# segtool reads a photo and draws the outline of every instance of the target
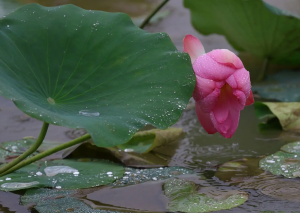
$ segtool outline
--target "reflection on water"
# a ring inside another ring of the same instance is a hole
[[[280,131],[259,132],[258,125],[259,122],[254,113],[254,106],[245,107],[245,110],[241,111],[241,115],[239,127],[234,135],[231,139],[227,139],[218,134],[208,135],[198,122],[195,110],[189,110],[184,112],[180,121],[174,126],[183,128],[186,134],[184,138],[180,141],[179,145],[172,150],[168,148],[159,150],[162,153],[168,153],[172,158],[170,165],[184,166],[185,167],[196,169],[208,167],[211,169],[216,165],[224,163],[228,161],[245,157],[254,157],[262,155],[269,155],[279,150],[284,144],[297,140],[298,136],[294,134],[284,134]]]

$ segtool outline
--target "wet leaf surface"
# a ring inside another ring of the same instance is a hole
[[[265,80],[259,83],[252,86],[252,90],[253,92],[257,92],[260,97],[262,98],[281,101],[284,102],[295,102],[300,101],[300,93],[299,95],[300,85],[299,80],[300,76],[300,72],[298,71],[282,71],[280,72],[272,75],[268,75]]]
[[[275,175],[282,175],[285,177],[289,178],[293,178],[300,177],[300,155],[287,153],[285,152],[279,151],[267,157],[266,157],[261,160],[259,165],[261,169],[268,171]]]
[[[281,147],[281,150],[288,153],[300,155],[300,142],[298,141],[296,142],[289,143]]]
[[[174,212],[178,211],[183,212],[205,212],[216,211],[224,209],[230,209],[234,207],[238,206],[244,203],[248,199],[248,195],[246,192],[236,191],[218,191],[218,189],[214,187],[199,187],[199,191],[194,182],[182,179],[173,178],[165,181],[164,186],[164,191],[165,195],[169,198],[168,210]]]
[[[109,13],[101,11],[88,11],[72,5],[67,5],[56,7],[45,7],[35,4],[29,4],[18,9],[0,20],[0,76],[0,94],[4,97],[11,99],[20,110],[34,118],[51,124],[75,128],[84,128],[90,133],[96,145],[105,147],[109,147],[125,143],[133,136],[136,131],[149,124],[161,129],[167,128],[176,122],[180,117],[192,94],[195,82],[195,78],[188,54],[179,52],[166,33],[148,33],[135,26],[128,15],[120,13]]]
[[[78,191],[74,190],[62,190],[40,189],[31,189],[26,192],[24,196],[21,197],[21,201],[23,205],[28,206],[33,206],[38,212],[42,213],[65,212],[73,212],[77,213],[81,212],[94,213],[118,213],[114,211],[97,210],[90,207],[83,202],[69,195],[73,195]]]
[[[249,1],[236,1],[226,0],[222,1],[214,0],[203,0],[199,1],[189,0],[185,0],[184,4],[191,12],[191,18],[193,26],[202,34],[206,35],[214,33],[220,34],[225,36],[229,42],[236,50],[249,52],[261,58],[267,58],[271,61],[282,64],[300,64],[299,58],[300,54],[299,48],[300,46],[299,40],[300,30],[300,20],[288,12],[277,9],[265,3],[261,0]]]
[[[127,143],[118,146],[119,149],[126,152],[130,152],[145,153],[149,152],[155,148],[159,148],[158,147],[167,145],[173,142],[177,139],[182,135],[183,131],[181,128],[176,128],[172,127],[170,128],[165,130],[155,129],[144,131],[137,132]]]
[[[59,189],[73,189],[86,188],[110,184],[124,175],[124,168],[120,165],[108,161],[95,159],[79,159],[77,160],[59,160],[40,162],[31,164],[16,171],[0,178],[0,190],[5,191],[12,191],[29,188],[44,187],[51,187]]]
[[[110,199],[114,196],[118,196],[119,193],[114,193],[115,191],[119,192],[124,191],[127,198],[122,197],[121,201],[131,199],[127,197],[130,192],[132,199],[138,199],[137,194],[131,192],[138,185],[138,191],[145,195],[143,187],[145,186],[140,183],[150,182],[150,188],[156,187],[157,191],[163,196],[161,186],[162,180],[178,176],[193,175],[194,171],[179,167],[165,167],[167,168],[145,169],[141,169],[125,168],[125,172],[123,177],[117,180],[108,187],[98,187],[87,189],[74,190],[56,189],[30,189],[26,191],[25,195],[21,197],[22,205],[35,207],[40,213],[64,212],[68,209],[73,212],[82,212],[109,213],[120,212],[116,210],[112,211],[107,209],[119,209],[122,211],[126,211],[126,207],[121,210],[120,207],[110,204],[118,202],[114,199]],[[203,179],[203,176],[194,176],[199,179]],[[101,204],[96,200],[103,199]],[[154,196],[153,198],[157,201],[158,197]],[[100,198],[97,194],[101,194]],[[165,209],[165,205],[161,207]],[[136,200],[132,203],[137,203]],[[128,187],[132,185],[133,188]],[[105,196],[102,196],[103,192]],[[97,198],[95,201],[95,195]],[[143,201],[147,203],[147,200]],[[100,209],[94,209],[96,208],[102,208]]]

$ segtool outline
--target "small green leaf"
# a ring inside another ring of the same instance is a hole
[[[184,4],[191,12],[191,18],[193,26],[201,33],[205,35],[215,33],[224,35],[232,46],[239,51],[244,51],[249,52],[261,58],[268,58],[270,61],[282,64],[300,64],[300,20],[288,13],[277,9],[271,11],[269,6],[261,0],[253,0],[249,1],[237,0],[189,0],[184,0]]]
[[[177,128],[171,127],[171,128],[164,130],[154,129],[145,131],[141,131],[136,133],[131,140],[124,144],[118,146],[119,149],[124,151],[129,150],[132,152],[142,153],[146,153],[151,151],[153,149],[162,146],[168,145],[168,144],[173,142],[177,139],[182,135],[183,131],[181,128]]]
[[[259,118],[264,117],[268,117],[274,119],[273,115],[272,114],[277,117],[280,122],[281,125],[283,130],[295,131],[299,131],[300,129],[300,102],[288,102],[284,103],[280,102],[261,102],[255,104],[255,108],[256,114]],[[266,109],[268,108],[269,110]]]
[[[276,152],[276,153],[266,157],[261,160],[259,164],[261,169],[268,171],[275,175],[283,175],[284,177],[291,178],[300,177],[300,155],[296,154],[292,154],[280,151]]]
[[[33,163],[0,178],[0,190],[5,191],[12,191],[29,188],[44,187],[48,187],[68,189],[73,189],[86,188],[109,184],[110,183],[123,176],[124,169],[121,165],[102,160],[82,159],[76,160],[58,160]]]
[[[294,71],[281,71],[281,72],[271,75],[267,76],[267,78],[263,81],[259,83],[252,86],[252,90],[253,92],[257,92],[261,98],[269,99],[272,100],[276,100],[284,102],[295,102],[300,101],[300,92],[299,94],[300,86],[299,82],[300,76],[300,72]]]
[[[174,212],[180,211],[181,212],[190,212],[194,213],[205,212],[216,211],[224,209],[230,209],[239,205],[243,204],[248,198],[248,194],[244,192],[238,191],[233,191],[225,192],[219,191],[214,187],[206,187],[200,188],[199,192],[197,192],[197,188],[194,182],[182,179],[173,178],[166,180],[163,187],[165,195],[169,198],[168,210]]]
[[[16,106],[25,113],[37,119],[51,124],[65,126],[72,128],[85,128],[97,146],[110,147],[125,143],[133,136],[136,131],[149,124],[161,129],[166,129],[175,123],[180,117],[192,94],[195,84],[195,76],[187,53],[178,52],[168,35],[164,33],[149,33],[140,29],[134,25],[128,15],[120,13],[111,13],[100,11],[88,11],[72,5],[67,5],[55,7],[44,7],[37,4],[29,4],[18,9],[0,20],[0,95],[13,100]]]

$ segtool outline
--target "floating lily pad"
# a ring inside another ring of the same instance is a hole
[[[215,174],[216,177],[225,182],[231,182],[229,183],[235,185],[237,184],[248,178],[253,176],[257,176],[265,172],[259,168],[259,162],[261,158],[243,158],[243,159],[231,161],[223,164],[220,166]]]
[[[272,119],[277,118],[279,121],[283,130],[298,131],[300,130],[300,102],[289,102],[285,103],[279,102],[258,102],[260,103],[255,103],[255,107],[256,115],[260,118],[267,118]]]
[[[281,150],[288,153],[300,155],[300,142],[298,141],[296,142],[289,143],[281,147]]]
[[[239,51],[249,52],[261,58],[267,58],[273,62],[283,64],[300,64],[300,19],[287,12],[283,11],[279,12],[279,9],[265,3],[261,0],[249,1],[235,0],[237,1],[227,0],[203,0],[199,1],[191,0],[185,0],[184,4],[191,12],[191,18],[193,26],[201,33],[205,35],[215,33],[224,35],[232,46]]]
[[[259,165],[261,169],[268,171],[275,175],[283,175],[284,177],[291,178],[300,177],[300,155],[282,152],[283,151],[281,151],[276,152],[276,153],[266,157],[261,160]]]
[[[178,52],[168,35],[164,33],[156,33],[152,34],[142,30],[135,26],[128,15],[120,13],[111,13],[100,11],[88,11],[72,5],[67,5],[56,7],[44,7],[37,4],[29,4],[18,9],[0,20],[0,95],[13,100],[16,106],[25,113],[37,119],[51,124],[65,126],[72,128],[84,128],[90,133],[96,145],[106,147],[116,146],[129,140],[137,130],[149,124],[161,129],[166,129],[179,119],[192,94],[195,84],[195,76],[187,53]]]
[[[115,186],[125,186],[137,184],[142,183],[149,181],[154,181],[163,180],[175,177],[180,175],[184,175],[195,174],[194,171],[180,167],[164,167],[149,169],[137,169],[126,167],[124,176],[120,179],[117,180],[110,185]],[[198,176],[199,178],[204,179],[206,179],[202,176]]]
[[[24,167],[0,178],[0,190],[5,191],[12,191],[29,188],[42,187],[48,187],[68,189],[73,189],[86,188],[110,184],[124,175],[124,169],[121,165],[102,160],[82,159],[77,160],[57,160],[34,163]]]
[[[225,192],[219,191],[214,187],[206,187],[200,188],[199,192],[197,192],[197,188],[194,182],[182,179],[173,178],[165,181],[164,186],[164,191],[165,195],[169,198],[168,210],[174,212],[180,211],[181,212],[194,212],[192,213],[216,211],[224,209],[230,209],[239,205],[243,204],[248,198],[248,194],[244,192],[238,191],[231,191]]]
[[[164,130],[155,129],[144,131],[137,132],[131,139],[131,140],[124,144],[118,146],[119,149],[125,151],[125,152],[129,152],[146,153],[157,147],[168,145],[168,144],[173,142],[177,139],[182,135],[183,131],[181,128],[177,128],[171,127],[171,128]]]
[[[34,207],[38,212],[42,213],[65,212],[72,212],[79,213],[83,212],[98,213],[117,213],[119,212],[112,211],[100,210],[94,209],[72,196],[78,192],[75,190],[62,190],[40,189],[31,189],[26,191],[25,195],[21,197],[21,203],[26,206]]]
[[[263,81],[259,83],[252,86],[252,90],[253,92],[257,92],[261,98],[276,100],[284,102],[295,102],[300,101],[300,85],[299,81],[300,77],[300,72],[298,71],[281,71],[281,72],[271,75],[267,76],[267,78]]]
[[[92,208],[84,203],[83,200],[88,201],[84,199],[87,195],[102,189],[103,188],[96,187],[89,189],[71,190],[59,189],[61,190],[53,189],[30,189],[26,191],[25,195],[21,197],[21,201],[23,205],[33,207],[42,213],[54,212],[59,211],[65,211],[68,209],[73,212],[82,212],[109,213],[113,213],[116,211],[101,210]],[[164,167],[166,168],[146,169],[141,169],[125,168],[125,173],[123,177],[110,184],[109,186],[114,188],[118,187],[122,188],[126,186],[134,185],[151,181],[159,181],[181,175],[195,174],[190,170],[184,168],[178,167]],[[197,175],[197,177],[203,179],[203,177]],[[103,189],[109,189],[107,187]],[[104,207],[102,204],[102,208]]]

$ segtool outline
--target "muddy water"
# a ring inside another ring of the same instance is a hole
[[[254,106],[249,106],[241,114],[241,118],[239,127],[232,139],[226,139],[217,134],[213,135],[207,135],[197,120],[194,109],[188,110],[183,113],[182,117],[174,126],[184,128],[185,135],[181,141],[166,148],[162,148],[159,152],[171,157],[169,165],[172,166],[176,165],[192,169],[205,175],[208,181],[212,185],[217,186],[225,190],[236,189],[235,187],[231,187],[219,181],[214,175],[217,165],[228,161],[245,157],[253,157],[270,154],[276,152],[284,144],[292,141],[299,140],[299,136],[276,131],[262,133],[257,129],[258,121],[254,114]],[[146,30],[153,32],[163,31],[168,33],[179,50],[182,50],[182,39],[185,34],[193,34],[198,36],[202,41],[207,51],[217,48],[223,48],[232,49],[222,36],[215,35],[207,37],[199,35],[191,26],[189,20],[189,12],[182,7],[182,2],[178,0],[176,1],[171,1],[166,8],[171,12],[169,16],[160,22],[156,24],[148,26]],[[24,136],[37,136],[40,130],[41,122],[30,118],[23,114],[14,106],[12,102],[0,97],[0,142],[18,139]],[[218,212],[251,212],[274,211],[298,212],[299,203],[279,200],[262,194],[258,191],[246,189],[250,196],[248,201],[239,207],[229,210]],[[128,195],[128,198],[135,196],[149,200],[155,205],[149,206],[155,210],[160,211],[163,206],[162,202],[164,202],[159,185],[154,188],[146,184],[143,188],[146,189],[149,187],[153,190],[152,194],[158,195],[156,198],[150,197],[151,193],[146,193],[142,190],[132,190],[133,187],[126,187],[122,189],[122,195]],[[11,193],[0,192],[0,212],[8,213],[13,212],[22,213],[27,211],[25,207],[19,205],[19,195]],[[143,205],[143,208],[136,205],[136,199],[122,200],[118,199],[115,203],[111,200],[101,199],[97,199],[94,194],[89,197],[96,205],[100,202],[109,205],[124,206],[122,207],[147,209],[147,204]],[[4,15],[23,4],[33,2],[29,0],[0,0],[0,16]],[[46,139],[68,141],[68,128],[64,128],[52,126]],[[141,17],[153,7],[149,4],[139,5],[131,12],[133,16]],[[51,1],[55,5],[65,3],[72,3],[71,1],[63,0]],[[274,190],[277,187],[271,184],[264,186]],[[120,9],[106,7],[108,11],[115,11]],[[114,195],[113,190],[106,189],[110,191],[105,194]],[[49,1],[39,1],[49,6]],[[96,1],[85,1],[86,2],[95,2],[91,4],[93,6]],[[145,11],[142,13],[134,13],[137,11]],[[280,2],[273,0],[269,0],[270,2]],[[86,9],[100,9],[94,7]]]

